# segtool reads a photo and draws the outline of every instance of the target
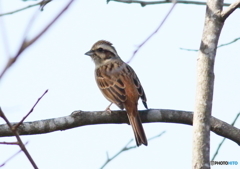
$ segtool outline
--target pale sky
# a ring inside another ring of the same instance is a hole
[[[136,4],[127,4],[111,2],[107,5],[105,0],[85,1],[76,0],[67,12],[33,45],[22,54],[16,64],[9,69],[0,83],[0,105],[11,122],[17,122],[26,114],[45,90],[50,89],[26,121],[31,121],[66,116],[76,110],[91,111],[95,110],[100,111],[105,109],[109,103],[103,96],[96,85],[94,77],[94,64],[89,56],[84,55],[96,41],[103,39],[112,42],[123,61],[128,61],[136,47],[144,41],[157,27],[161,22],[170,8],[172,4],[154,5],[143,7]],[[138,75],[146,94],[149,108],[182,110],[193,111],[195,98],[197,52],[182,51],[180,48],[198,49],[200,45],[206,6],[177,4],[170,16],[158,33],[141,48],[130,64]],[[114,155],[134,137],[131,127],[126,124],[104,124],[80,127],[68,130],[39,135],[25,136],[21,137],[24,142],[29,141],[27,148],[39,168],[48,169],[56,168],[61,169],[69,168],[74,169],[93,169],[100,168],[106,160],[106,151],[110,157]],[[107,165],[104,169],[128,169],[191,168],[192,152],[192,126],[168,123],[143,124],[147,138],[150,138],[162,132],[167,131],[161,137],[149,142],[147,147],[143,146],[123,153]],[[231,124],[240,109],[240,40],[235,43],[218,49],[215,65],[215,83],[212,116]],[[27,26],[38,7],[34,7],[18,13],[6,16],[0,18],[1,23],[0,32],[0,71],[2,70],[9,56],[8,52],[12,57],[17,52]],[[49,3],[35,20],[34,24],[28,33],[29,39],[37,34],[62,8],[68,0],[56,0]],[[218,44],[227,43],[240,36],[240,10],[238,9],[226,21]],[[239,166],[227,166],[221,167],[217,166],[213,168],[239,168],[240,162],[240,155],[239,146],[234,142],[227,139],[215,160],[220,161],[239,161]],[[0,13],[10,12],[38,2],[36,1],[24,2],[20,0],[1,0],[0,5]],[[31,169],[32,167],[25,155],[21,153],[5,165],[4,169],[11,169],[18,168]],[[19,146],[0,145],[0,164],[19,150]],[[214,133],[211,133],[211,158],[215,152],[222,138]],[[14,137],[9,138],[0,138],[0,142],[5,141],[15,141]],[[139,102],[139,110],[144,109],[143,105]],[[239,119],[234,126],[240,128]],[[115,105],[110,109],[117,110]],[[0,118],[0,124],[5,122]],[[10,50],[5,50],[7,45]],[[230,3],[235,1],[225,1]]]

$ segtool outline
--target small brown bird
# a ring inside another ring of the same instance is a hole
[[[118,55],[116,50],[110,42],[104,40],[100,40],[93,45],[90,51],[84,54],[90,56],[93,60],[95,64],[95,76],[98,86],[103,94],[110,102],[115,104],[121,109],[126,109],[129,121],[133,129],[137,146],[143,144],[147,146],[148,143],[137,108],[138,102],[139,97],[141,97],[143,104],[147,109],[146,98],[145,93],[137,76],[134,71],[129,65],[122,61]]]

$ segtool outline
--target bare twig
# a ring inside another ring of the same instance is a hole
[[[70,0],[67,4],[53,20],[38,34],[33,38],[30,40],[26,40],[26,37],[24,40],[20,48],[15,56],[9,59],[9,60],[2,72],[0,76],[0,80],[8,69],[9,68],[16,62],[21,53],[25,50],[41,37],[56,21],[68,8],[74,1],[75,0]]]
[[[163,135],[166,131],[164,131],[159,134],[148,139],[148,141],[154,140],[155,139]]]
[[[189,49],[185,48],[181,48],[179,49],[189,51],[198,52],[200,50],[197,49]]]
[[[9,145],[19,145],[18,142],[0,142],[0,144]]]
[[[235,39],[230,42],[223,44],[220,45],[216,48],[218,48],[229,45],[239,40],[240,40],[240,37],[239,37]]]
[[[40,6],[40,10],[43,10],[44,6],[48,3],[52,1],[53,0],[44,0],[35,4],[30,5],[20,9],[13,11],[1,14],[0,13],[0,17],[3,16],[9,15],[22,11],[36,6]]]
[[[17,131],[13,129],[12,125],[11,124],[8,120],[5,115],[1,109],[0,107],[0,115],[4,120],[7,124],[11,131],[15,136],[21,149],[25,154],[34,168],[34,169],[38,169],[37,165],[36,164],[31,156],[24,145]]]
[[[33,111],[35,107],[38,103],[48,91],[47,89],[42,95],[43,96],[40,96],[36,102],[30,110],[24,118],[23,116],[23,118],[18,124],[13,127],[14,130],[18,130],[17,129],[23,122]]]
[[[217,48],[218,48],[229,45],[239,40],[240,40],[240,37],[237,38],[227,43],[219,45]],[[197,52],[200,50],[194,49],[193,49],[179,48],[182,50],[192,51]]]
[[[6,165],[6,163],[12,159],[21,152],[22,152],[21,148],[19,151],[14,154],[1,164],[0,163],[0,167],[2,167]],[[26,146],[28,143],[27,141],[24,145]]]
[[[132,138],[120,151],[113,156],[114,157],[109,158],[108,151],[107,154],[107,159],[105,163],[99,168],[102,169],[110,162],[122,153],[126,151],[130,150],[137,147],[138,146],[132,146],[128,147],[129,145],[133,140]],[[151,138],[147,140],[149,141],[155,139],[161,136],[166,132],[164,131],[162,132],[156,136],[155,136]]]
[[[150,35],[150,36],[141,43],[133,53],[133,54],[127,63],[130,63],[131,61],[142,46],[156,34],[164,23],[169,16],[172,11],[174,8],[176,4],[176,0],[172,1],[172,4],[173,2],[172,6],[162,21],[155,31],[151,34]]]
[[[214,160],[218,153],[220,149],[226,138],[223,138],[218,147],[216,151],[211,160],[211,161],[215,161]],[[232,123],[231,125],[234,126],[235,123],[240,115],[240,113],[238,113],[236,117]]]
[[[107,4],[108,3],[111,1],[119,2],[124,3],[130,4],[134,3],[139,4],[143,7],[145,7],[147,5],[153,5],[162,4],[171,3],[171,1],[170,0],[156,1],[144,1],[128,0],[107,0]],[[179,4],[186,4],[201,5],[206,5],[206,2],[194,1],[186,1],[180,0],[176,2]],[[230,6],[230,4],[228,3],[224,3],[223,6]]]
[[[21,149],[25,154],[31,163],[34,168],[36,169],[38,168],[31,156],[27,150],[20,137],[17,130],[20,124],[21,125],[25,119],[29,116],[32,111],[33,113],[33,111],[35,107],[43,97],[48,91],[47,89],[42,95],[43,96],[39,97],[35,104],[33,106],[27,114],[19,123],[14,126],[10,123],[5,115],[1,109],[0,107],[0,116],[4,119],[11,131],[15,136],[16,137],[18,142],[11,143],[3,142],[1,143],[4,144],[11,144],[11,145],[15,144],[19,145]],[[6,162],[4,162],[3,164],[4,166]]]
[[[1,35],[4,47],[3,45],[2,48],[3,50],[4,48],[4,51],[9,58],[10,54],[10,50],[9,43],[7,35],[7,31],[5,26],[4,21],[1,17],[0,19],[0,23],[1,31]]]
[[[221,15],[224,21],[234,10],[235,10],[240,7],[240,0],[236,0],[235,2],[230,5],[227,9],[221,12]]]
[[[45,6],[50,2],[53,0],[43,0],[40,4],[40,10],[43,11]]]
[[[115,158],[120,154],[125,151],[132,149],[132,148],[136,148],[136,146],[135,146],[128,148],[127,148],[129,144],[134,140],[132,138],[120,151],[113,156],[114,157],[109,158],[108,153],[109,152],[106,152],[107,156],[107,160],[106,161],[100,168],[101,169],[103,169],[109,162]]]

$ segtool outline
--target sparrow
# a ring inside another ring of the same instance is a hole
[[[128,64],[121,60],[116,50],[110,42],[104,40],[100,40],[93,45],[90,51],[89,51],[84,54],[91,57],[95,64],[95,78],[98,86],[104,96],[108,100],[112,103],[116,104],[121,110],[126,109],[127,115],[131,126],[132,126],[137,146],[144,144],[146,147],[148,143],[142,124],[138,111],[137,107],[139,98],[141,98],[144,106],[148,109],[146,101],[147,101],[144,91],[138,78],[136,74],[132,68]]]

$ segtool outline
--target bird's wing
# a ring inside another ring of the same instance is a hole
[[[146,100],[147,101],[144,91],[138,78],[136,74],[132,68],[128,65],[124,63],[120,64],[115,62],[114,63],[105,65],[98,68],[96,70],[95,74],[97,83],[100,89],[106,98],[111,102],[115,103],[120,109],[124,108],[123,104],[126,100],[127,99],[126,95],[126,91],[125,89],[126,85],[130,85],[133,83],[135,88],[137,89],[138,95],[141,98],[144,105],[147,108]]]
[[[139,96],[140,97],[141,97],[143,104],[144,105],[146,109],[148,109],[147,105],[146,101],[147,102],[146,96],[142,86],[136,74],[132,68],[128,65],[127,65],[129,70],[133,72],[132,74],[132,78],[135,86],[137,89]]]
[[[100,89],[106,98],[111,102],[116,104],[120,109],[124,109],[124,105],[123,104],[126,100],[125,85],[123,81],[122,80],[123,75],[122,71],[122,67],[115,63],[111,64],[110,64],[102,66],[96,69],[95,72],[96,81]]]

